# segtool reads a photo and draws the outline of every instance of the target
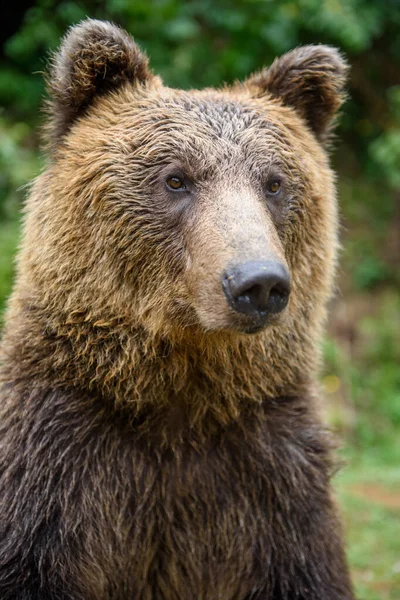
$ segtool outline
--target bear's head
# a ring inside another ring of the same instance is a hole
[[[270,339],[288,353],[317,339],[331,290],[337,245],[337,222],[334,180],[326,150],[334,118],[342,102],[347,67],[336,49],[321,45],[300,47],[275,60],[272,66],[240,83],[218,89],[184,91],[167,87],[149,70],[147,58],[127,33],[110,23],[88,20],[70,30],[54,58],[48,82],[50,95],[47,137],[52,152],[48,168],[38,180],[28,208],[26,255],[20,266],[42,306],[63,308],[66,322],[81,313],[97,324],[114,320],[144,329],[151,335],[172,339],[196,335],[232,338],[256,332],[267,346]]]

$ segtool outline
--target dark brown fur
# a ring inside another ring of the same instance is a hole
[[[335,49],[322,46],[301,48],[275,61],[270,69],[228,89],[185,92],[168,89],[147,69],[147,61],[129,36],[111,24],[88,21],[71,30],[54,61],[50,78],[51,112],[47,135],[52,145],[52,160],[33,186],[27,205],[24,237],[2,345],[0,428],[0,596],[2,600],[322,600],[352,600],[340,526],[329,483],[332,472],[331,441],[319,415],[315,378],[326,302],[331,292],[337,245],[337,220],[333,177],[323,145],[343,95],[345,64]],[[228,307],[219,278],[228,264],[261,258],[277,258],[290,270],[292,290],[288,307],[261,333],[245,336],[246,320]],[[164,179],[176,171],[188,179],[188,191],[178,197],[165,189]],[[279,200],[265,197],[267,179],[278,173],[283,186]]]

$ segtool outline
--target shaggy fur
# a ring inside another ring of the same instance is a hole
[[[331,293],[337,245],[337,219],[333,175],[321,140],[325,139],[343,95],[345,63],[335,50],[322,46],[300,48],[275,61],[268,70],[228,89],[184,92],[163,87],[130,37],[113,25],[88,20],[70,31],[54,61],[49,81],[51,113],[47,133],[52,145],[52,157],[45,172],[34,183],[28,201],[16,283],[9,307],[2,347],[0,425],[0,598],[8,600],[352,600],[341,530],[329,483],[332,472],[331,441],[319,415],[315,379],[326,303]],[[226,267],[246,260],[277,259],[291,271],[291,291],[289,306],[260,333],[247,336],[245,318],[229,309],[220,281]],[[179,193],[169,191],[164,182],[172,175],[179,176],[187,186]],[[275,198],[266,192],[270,178],[279,179],[282,191]]]

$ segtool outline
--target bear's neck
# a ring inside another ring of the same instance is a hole
[[[223,423],[237,418],[243,408],[252,404],[258,405],[269,398],[299,395],[309,388],[314,368],[315,347],[307,347],[307,337],[299,332],[271,329],[252,337],[224,332],[207,333],[194,329],[183,330],[175,337],[152,336],[141,327],[129,327],[117,320],[93,320],[82,314],[75,314],[66,319],[42,319],[31,307],[29,312],[17,312],[9,321],[3,344],[4,363],[3,378],[45,388],[73,387],[86,395],[102,397],[115,407],[129,408],[135,417],[145,414],[161,414],[166,411],[186,415],[189,427],[211,414],[213,419]]]

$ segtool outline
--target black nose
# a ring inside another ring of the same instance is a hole
[[[279,261],[251,261],[233,267],[225,272],[222,279],[222,285],[229,304],[236,311],[249,316],[259,321],[265,320],[268,315],[281,312],[287,304],[290,292],[290,276],[285,267]]]

